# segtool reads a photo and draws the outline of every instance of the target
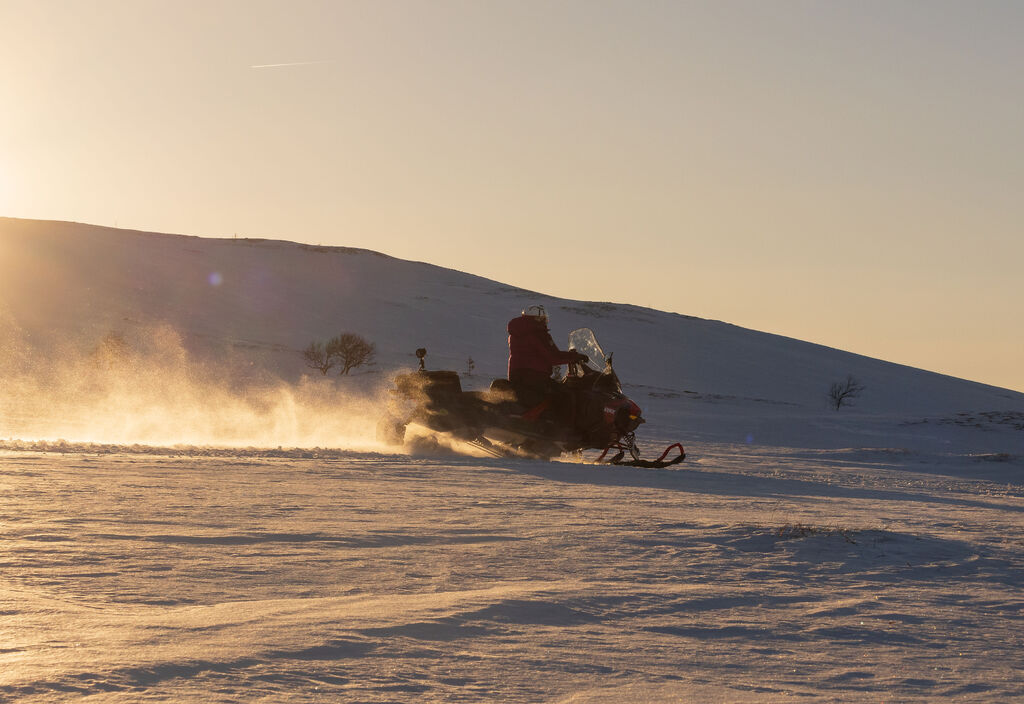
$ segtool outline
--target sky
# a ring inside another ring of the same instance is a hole
[[[816,1],[398,0],[313,2],[301,0],[0,0],[0,214],[206,236],[247,236],[366,248],[465,271],[551,295],[640,305],[720,320],[1024,392],[1024,41],[1024,3],[1009,1]]]

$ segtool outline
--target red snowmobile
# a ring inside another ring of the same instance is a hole
[[[592,449],[602,451],[596,461],[628,466],[659,468],[677,464],[685,458],[684,448],[678,443],[671,445],[654,461],[641,460],[634,433],[644,421],[639,407],[623,393],[610,356],[606,357],[590,329],[583,328],[570,333],[568,347],[586,355],[588,362],[569,364],[566,376],[560,382],[554,395],[535,407],[527,408],[519,403],[508,379],[495,379],[486,391],[463,391],[458,372],[427,370],[425,366],[426,349],[416,350],[421,364],[418,371],[397,375],[386,415],[378,423],[378,439],[389,444],[404,444],[408,426],[413,425],[436,440],[468,444],[494,456],[517,456],[550,459],[565,453]]]

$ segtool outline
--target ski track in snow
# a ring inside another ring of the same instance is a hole
[[[51,703],[90,694],[90,701],[459,702],[1011,701],[1024,697],[1024,559],[1021,555],[1024,498],[1020,460],[928,455],[896,450],[806,450],[719,443],[700,446],[679,470],[651,471],[562,463],[341,452],[318,457],[233,451],[209,454],[68,444],[59,452],[30,451],[9,440],[0,444],[0,566],[0,699]],[[977,468],[1000,468],[979,479]]]

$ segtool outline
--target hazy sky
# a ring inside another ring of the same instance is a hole
[[[473,0],[326,2],[279,1],[0,0],[0,214],[212,236],[253,236],[362,247],[455,268],[557,296],[633,303],[721,320],[1024,391],[1024,2],[709,0],[705,2]]]

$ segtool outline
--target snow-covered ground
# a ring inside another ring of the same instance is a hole
[[[89,695],[93,701],[511,701],[534,702],[1011,701],[1024,699],[1024,395],[715,322],[628,306],[554,299],[452,271],[363,252],[263,241],[210,240],[0,218],[0,700],[63,701]],[[568,457],[554,463],[398,451],[377,445],[372,430],[390,371],[413,363],[412,350],[426,345],[431,366],[475,371],[464,383],[474,387],[504,372],[504,321],[534,301],[546,304],[557,336],[580,325],[594,328],[649,421],[639,434],[647,454],[677,440],[687,445],[688,460],[672,471],[598,467]],[[378,364],[347,379],[324,378],[302,366],[300,348],[347,329],[378,343]],[[852,408],[827,408],[828,383],[850,373],[868,387]]]
[[[518,701],[586,702],[889,701],[1014,701],[1024,697],[1024,542],[1021,531],[1024,497],[1020,458],[925,456],[891,450],[815,451],[716,444],[704,445],[678,472],[604,468],[579,464],[338,452],[195,451],[65,445],[62,452],[25,451],[8,442],[0,460],[3,585],[0,589],[0,692],[19,701],[59,701],[79,692],[99,701]]]

